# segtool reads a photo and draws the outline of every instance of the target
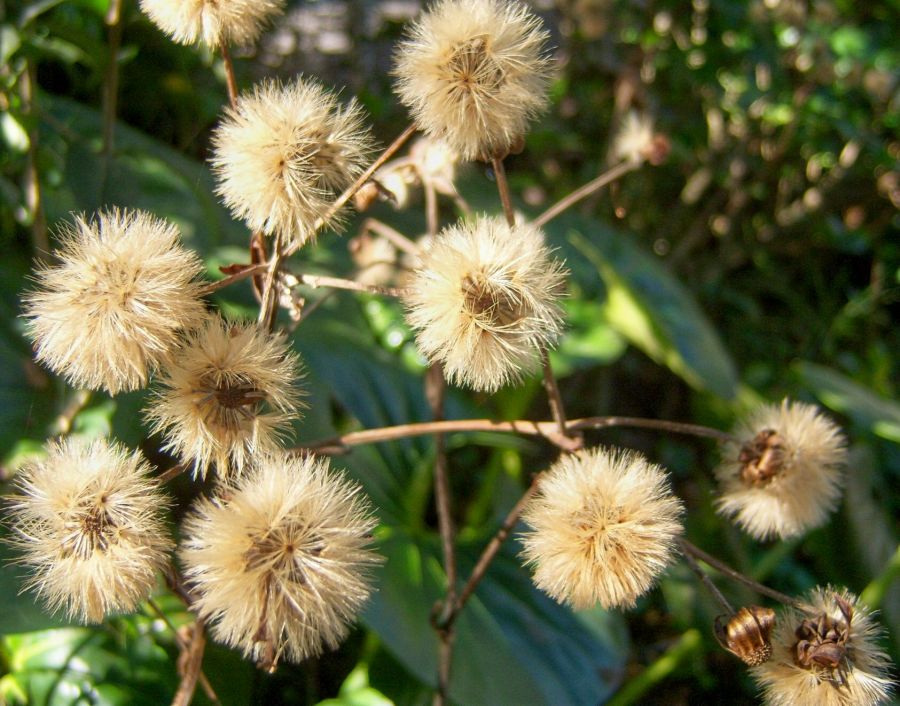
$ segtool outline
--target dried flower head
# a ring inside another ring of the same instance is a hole
[[[787,539],[823,524],[840,499],[842,481],[842,467],[846,458],[845,440],[839,428],[814,406],[786,400],[780,406],[770,405],[760,408],[735,431],[736,442],[725,444],[722,463],[716,470],[721,494],[716,503],[720,513],[734,518],[743,529],[758,540],[776,536]]]
[[[203,268],[198,256],[180,246],[178,228],[145,212],[113,210],[99,213],[93,222],[76,216],[74,225],[63,228],[57,265],[41,267],[36,274],[38,289],[24,295],[24,315],[29,318],[27,328],[36,345],[36,358],[55,372],[64,375],[73,385],[93,389],[105,388],[111,395],[145,386],[148,376],[178,342],[181,331],[196,327],[206,315],[196,278]]]
[[[545,106],[551,65],[543,49],[548,35],[541,27],[540,20],[523,4],[506,0],[438,0],[409,30],[408,38],[399,45],[395,60],[396,90],[402,103],[411,109],[416,125],[430,136],[444,140],[465,159],[501,157],[516,147],[526,132],[529,123]]]
[[[636,453],[598,448],[561,457],[549,470],[521,516],[531,529],[522,536],[524,559],[534,568],[534,584],[555,599],[579,609],[589,608],[598,603],[605,608],[634,605],[637,598],[646,592],[673,558],[675,538],[683,531],[679,520],[683,505],[671,492],[664,470]]]
[[[717,617],[715,623],[715,636],[721,646],[750,666],[755,666],[769,660],[772,653],[771,634],[776,622],[775,612],[770,608],[752,605],[740,608],[735,614],[724,620],[725,616]]]
[[[299,78],[286,85],[267,80],[239,98],[236,108],[228,110],[225,119],[213,135],[214,153],[211,162],[219,183],[217,191],[235,216],[244,220],[251,229],[302,243],[312,236],[314,225],[335,199],[363,170],[372,142],[360,107],[354,100],[345,106],[315,81]]]
[[[11,498],[11,524],[15,533],[11,542],[21,553],[20,562],[33,570],[25,588],[34,590],[52,612],[63,609],[69,618],[96,624],[113,612],[130,612],[149,595],[155,584],[156,571],[165,566],[171,546],[160,512],[168,503],[149,474],[152,469],[139,452],[130,452],[118,444],[100,440],[89,443],[67,439],[49,444],[47,457],[27,463],[15,478],[19,494]]]
[[[492,393],[507,383],[516,381],[536,364],[538,347],[551,345],[560,333],[562,314],[558,301],[564,286],[565,271],[561,263],[552,257],[540,228],[527,224],[511,227],[500,217],[480,217],[471,222],[457,224],[445,229],[423,254],[421,264],[413,274],[406,300],[409,322],[416,329],[419,350],[432,362],[442,362],[449,381]]]
[[[193,44],[202,41],[213,48],[228,44],[249,45],[256,41],[268,20],[283,11],[285,0],[140,0],[141,9],[153,23],[176,42],[183,44]]]
[[[222,490],[218,498],[201,500],[184,524],[184,544],[179,552],[201,616],[212,623],[212,635],[271,670],[283,655],[295,662],[337,646],[371,592],[370,569],[381,559],[367,548],[375,522],[360,486],[329,470],[328,461],[310,456],[304,458],[282,455],[266,458],[232,490]]]
[[[813,590],[808,598],[809,608],[805,613],[793,608],[786,609],[779,617],[773,640],[773,654],[770,660],[751,669],[751,673],[763,691],[767,706],[874,706],[886,701],[892,689],[892,682],[889,677],[890,661],[877,645],[882,632],[866,607],[859,603],[857,597],[845,589],[819,588]]]
[[[214,316],[200,329],[190,335],[184,345],[163,369],[160,379],[161,388],[151,402],[146,415],[155,432],[161,432],[166,439],[165,448],[174,451],[184,463],[192,464],[195,475],[204,477],[210,466],[215,465],[217,472],[225,477],[230,471],[240,473],[254,454],[276,450],[292,419],[299,415],[299,390],[300,364],[298,356],[288,348],[288,342],[283,336],[266,333],[253,324],[229,322]]]

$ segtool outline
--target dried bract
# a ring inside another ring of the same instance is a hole
[[[892,688],[889,672],[890,662],[876,644],[882,632],[866,607],[858,603],[857,597],[843,589],[838,590],[830,588],[815,588],[808,598],[809,610],[788,609],[779,617],[773,640],[773,653],[770,661],[752,668],[751,673],[762,689],[766,706],[875,706],[887,700]]]
[[[533,566],[535,585],[556,599],[580,610],[600,603],[604,608],[633,606],[638,597],[646,593],[673,558],[675,538],[682,532],[680,519],[683,509],[681,502],[672,494],[664,470],[636,453],[597,448],[561,457],[548,471],[521,516],[531,530],[522,536],[524,559]]]
[[[131,612],[149,595],[155,584],[157,571],[165,566],[171,545],[160,513],[168,503],[149,474],[152,469],[139,452],[130,452],[118,444],[100,440],[90,443],[70,439],[50,444],[45,458],[26,464],[17,476],[16,483],[19,493],[11,499],[11,523],[14,533],[11,542],[21,554],[20,562],[33,570],[25,588],[33,589],[51,611],[64,610],[68,617],[82,622],[97,623],[114,612]]]
[[[193,333],[161,373],[160,386],[146,413],[155,430],[167,439],[164,448],[174,451],[183,463],[192,464],[195,475],[203,477],[212,465],[221,476],[242,471],[254,454],[275,451],[290,426],[290,422],[299,416],[299,393],[300,361],[283,336],[265,333],[253,324],[232,323],[215,316],[203,328]]]
[[[502,218],[481,217],[471,222],[458,224],[445,229],[423,254],[421,263],[413,275],[406,298],[409,322],[417,331],[416,339],[420,351],[432,362],[441,361],[450,382],[490,392],[519,379],[537,364],[539,346],[553,345],[561,330],[562,312],[558,303],[564,285],[565,271],[561,263],[553,258],[540,229],[527,224],[509,227]]]
[[[327,459],[276,456],[266,459],[232,489],[223,490],[216,499],[202,499],[185,522],[180,556],[201,617],[211,623],[212,637],[238,649],[265,668],[272,669],[283,656],[294,663],[338,645],[371,592],[371,570],[381,559],[368,548],[375,522],[360,486],[329,470]]]
[[[193,44],[201,41],[214,48],[227,44],[249,45],[256,41],[268,20],[283,11],[285,0],[140,0],[141,9],[153,23],[176,42],[183,44]]]
[[[501,0],[438,0],[410,29],[408,38],[400,44],[396,57],[397,92],[402,103],[411,109],[416,125],[428,135],[445,141],[465,159],[503,157],[520,142],[530,122],[545,106],[551,65],[543,49],[549,35],[540,27],[540,20],[523,4]]]
[[[37,359],[78,387],[107,390],[111,394],[144,387],[150,374],[177,343],[182,332],[198,326],[206,315],[196,279],[203,267],[198,257],[180,245],[178,228],[145,212],[113,210],[99,213],[93,222],[79,217],[61,233],[61,248],[56,252],[60,264],[40,268],[36,274],[38,289],[23,295],[28,332],[35,342]]]
[[[285,85],[275,81],[265,81],[240,97],[236,107],[227,111],[226,117],[213,136],[214,151],[211,162],[218,181],[217,192],[236,217],[243,219],[252,230],[281,236],[284,242],[304,242],[314,234],[314,227],[335,199],[363,171],[373,140],[364,125],[364,113],[355,100],[344,106],[316,81],[298,78]]]
[[[776,622],[775,612],[770,608],[755,606],[741,608],[726,621],[720,615],[715,622],[715,635],[720,645],[750,666],[756,666],[768,660],[772,655],[771,634]]]
[[[840,497],[842,482],[842,470],[846,457],[845,439],[839,428],[814,406],[785,400],[780,406],[763,406],[733,433],[738,441],[726,444],[723,450],[723,463],[715,470],[720,486],[720,495],[716,504],[721,513],[736,520],[749,534],[760,540],[774,536],[785,538],[797,536],[824,523]]]

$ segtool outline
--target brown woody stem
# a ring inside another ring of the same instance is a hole
[[[503,159],[493,156],[491,162],[494,173],[497,186],[503,209],[508,224],[511,228],[515,226],[515,213],[513,207]]]
[[[564,197],[533,220],[534,225],[541,227],[564,211],[602,188],[627,173],[634,170],[640,166],[640,162],[625,161],[618,164],[586,184]]]
[[[727,599],[721,592],[708,575],[690,553],[684,551],[683,557],[690,568],[729,616],[733,615],[735,611],[733,607]]]
[[[236,109],[238,97],[238,89],[232,59],[228,45],[223,43],[221,47],[221,53],[226,81],[226,88],[230,105],[232,109]]]

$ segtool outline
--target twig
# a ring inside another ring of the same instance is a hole
[[[526,505],[536,491],[544,472],[535,474],[530,485],[507,515],[502,524],[483,551],[478,560],[469,578],[460,592],[459,596],[453,604],[447,606],[437,621],[438,626],[448,630],[452,627],[456,619],[481,580],[497,553],[517,522]]]
[[[540,351],[543,373],[543,384],[548,397],[548,401],[551,413],[557,424],[559,434],[564,437],[571,436],[567,428],[566,416],[562,399],[550,362],[549,354],[545,346],[541,346]]]
[[[620,163],[581,187],[561,199],[537,217],[531,222],[536,226],[541,227],[564,211],[623,175],[638,168],[642,162],[626,161]]]
[[[294,450],[345,450],[349,447],[431,434],[438,432],[466,432],[489,431],[514,433],[545,438],[564,449],[571,448],[573,440],[559,435],[557,420],[539,421],[524,420],[500,421],[485,419],[465,419],[415,423],[361,430],[294,448]],[[610,416],[606,417],[593,417],[571,420],[565,425],[569,432],[582,430],[621,427],[643,428],[715,439],[723,442],[735,440],[731,434],[707,427],[684,423],[642,418]]]
[[[277,317],[278,305],[277,288],[277,274],[283,258],[280,240],[280,235],[276,234],[262,292],[258,321],[259,327],[272,332]]]
[[[160,486],[168,482],[182,474],[188,469],[188,464],[180,463],[173,466],[162,473],[158,477],[158,482]]]
[[[493,156],[491,162],[493,168],[494,174],[503,209],[508,225],[511,227],[515,226],[515,213],[512,204],[510,192],[504,165],[502,159]]]
[[[171,632],[182,654],[192,654],[190,650],[197,650],[195,646],[186,642],[177,629],[161,608],[152,598],[148,598],[147,602],[150,607],[166,625]],[[195,683],[199,675],[199,680],[208,698],[215,704],[221,704],[212,686],[201,667],[205,641],[199,648],[199,661],[197,665],[197,674],[194,678]],[[175,698],[172,705],[179,703],[190,704],[190,699],[183,702],[176,701],[185,683],[183,679]],[[195,622],[201,636],[203,632],[201,623]],[[189,694],[193,694],[194,688],[192,687]]]
[[[420,249],[416,243],[395,229],[379,220],[374,218],[367,218],[363,223],[360,229],[361,233],[372,232],[384,238],[397,248],[411,255],[416,256],[420,255]]]
[[[71,430],[74,419],[80,411],[82,411],[89,402],[92,394],[90,390],[81,389],[76,391],[54,422],[53,429],[53,435],[67,435]]]
[[[730,617],[735,612],[733,607],[727,599],[715,585],[708,575],[690,553],[683,551],[683,556],[689,567]]]
[[[435,500],[447,585],[443,605],[454,605],[456,600],[456,587],[457,575],[451,502],[444,433],[435,433],[435,469],[434,473],[435,493]],[[452,626],[435,624],[439,639],[438,688],[434,704],[444,704],[448,697],[454,637]],[[439,363],[430,367],[425,379],[425,393],[435,421],[442,421],[446,386],[442,369]]]
[[[221,47],[221,53],[226,81],[226,88],[231,108],[236,110],[238,97],[238,89],[231,55],[227,43],[223,43]]]
[[[425,178],[423,181],[423,186],[425,197],[427,231],[428,235],[433,237],[437,234],[439,225],[438,220],[439,220],[437,194],[435,189],[430,179]]]
[[[325,287],[378,294],[388,296],[397,297],[404,296],[406,289],[376,285],[368,285],[356,281],[321,275],[302,274],[292,273],[298,280],[300,284],[304,284],[314,288]]]
[[[335,200],[326,212],[316,222],[313,229],[314,233],[324,226],[356,193],[383,164],[391,158],[416,131],[415,125],[409,125],[366,170]],[[301,246],[300,242],[295,242],[285,250],[284,257],[290,257]]]
[[[209,283],[202,288],[200,294],[204,296],[212,293],[230,285],[248,278],[254,275],[267,271],[269,267],[268,261],[254,265],[246,265],[239,271],[225,277],[224,279]]]
[[[104,77],[103,96],[102,131],[102,150],[101,201],[105,201],[111,163],[114,147],[114,137],[117,108],[119,73],[118,56],[120,48],[122,32],[121,17],[121,0],[111,0],[104,21],[108,28],[108,42],[107,65]]]
[[[694,545],[686,539],[680,538],[679,543],[685,555],[690,555],[706,563],[724,575],[752,589],[760,594],[768,596],[784,604],[806,611],[809,607],[792,597],[770,588],[754,580],[742,573],[734,569],[722,561]]]

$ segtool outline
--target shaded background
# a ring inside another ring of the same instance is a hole
[[[725,428],[754,404],[790,397],[822,404],[845,426],[852,443],[846,498],[830,523],[797,542],[758,544],[718,520],[710,510],[715,449],[710,443],[640,431],[594,432],[588,441],[633,446],[669,468],[688,509],[688,538],[757,579],[791,595],[828,582],[847,586],[880,607],[895,663],[900,635],[897,541],[900,411],[897,401],[900,285],[897,2],[636,2],[548,0],[534,5],[548,24],[560,65],[549,110],[506,166],[521,209],[533,215],[610,165],[611,138],[630,109],[649,112],[673,146],[665,165],[643,168],[549,225],[548,236],[572,269],[566,336],[554,358],[569,416],[620,414],[697,422]],[[210,134],[225,100],[221,66],[207,50],[173,45],[126,0],[118,29],[105,25],[106,0],[41,1],[0,6],[0,239],[0,454],[5,478],[58,427],[57,418],[78,395],[32,362],[17,311],[33,257],[51,249],[58,220],[107,205],[145,208],[179,223],[187,242],[207,259],[212,277],[220,264],[246,261],[247,232],[216,203],[206,162]],[[460,619],[451,696],[463,704],[640,704],[756,703],[742,665],[715,645],[710,628],[718,609],[680,563],[630,613],[568,612],[533,590],[511,542]],[[376,595],[352,637],[337,652],[266,675],[210,644],[204,668],[224,704],[314,704],[429,703],[437,645],[427,615],[443,584],[430,487],[433,451],[427,439],[367,447],[335,461],[363,483],[380,511],[379,546],[387,558]],[[4,567],[0,584],[0,701],[36,703],[167,704],[177,684],[176,651],[169,627],[149,610],[90,629],[61,626],[19,595],[17,570]],[[331,297],[293,335],[306,364],[310,407],[296,434],[304,443],[349,429],[428,419],[420,364],[398,303],[342,293]],[[401,132],[409,120],[390,92],[391,49],[420,4],[411,0],[332,2],[294,2],[256,48],[236,51],[240,85],[267,76],[313,75],[364,102],[383,145]],[[553,460],[552,448],[503,435],[468,434],[449,437],[463,576],[532,473]],[[74,419],[75,434],[115,434],[165,468],[171,464],[139,422],[145,391],[111,399],[96,393]],[[535,379],[491,398],[455,392],[448,407],[452,417],[548,418],[540,383]],[[346,249],[359,223],[351,218],[342,237],[326,236],[296,259],[296,269],[352,276],[353,263]],[[458,186],[477,208],[498,212],[490,174],[481,164],[460,171]],[[425,230],[420,202],[404,213],[380,203],[369,212],[413,237]],[[104,152],[104,90],[114,59],[118,77],[114,148]],[[245,284],[218,293],[216,302],[228,312],[250,314],[256,305]],[[182,606],[161,587],[157,600],[175,626],[189,620]],[[203,489],[183,478],[169,486],[183,508]],[[741,588],[719,583],[738,605],[755,599]],[[37,210],[31,189],[36,173],[43,201]],[[451,203],[441,203],[443,223],[456,217]]]

